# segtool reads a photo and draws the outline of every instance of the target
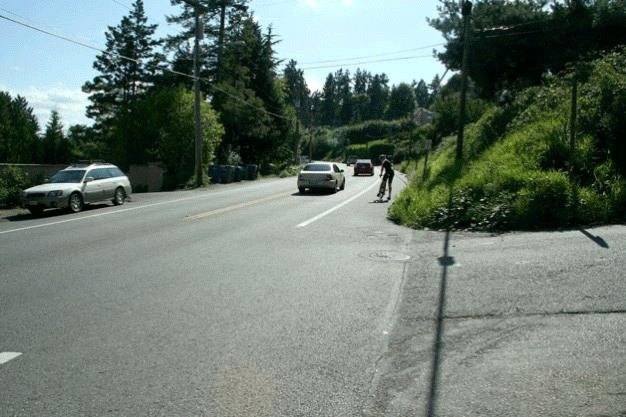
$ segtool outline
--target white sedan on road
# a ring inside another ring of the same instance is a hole
[[[342,190],[345,188],[345,181],[344,170],[340,169],[335,163],[329,162],[314,162],[305,165],[298,175],[297,187],[300,193],[304,193],[307,188],[311,190],[316,189],[330,189],[333,193],[337,191],[337,189]]]

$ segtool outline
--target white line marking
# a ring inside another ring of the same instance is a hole
[[[210,197],[214,197],[217,195],[229,192],[231,190],[225,190],[220,192],[203,194],[199,196],[197,195],[178,199],[169,201],[153,203],[135,207],[127,208],[109,212],[101,213],[78,217],[47,223],[19,228],[4,231],[0,231],[0,235],[21,231],[51,226],[70,222],[99,217],[121,213],[147,208],[157,206],[177,203],[185,201]]]
[[[21,355],[23,353],[15,352],[0,352],[0,365],[9,361]]]
[[[326,211],[306,221],[301,223],[296,226],[298,228],[303,228],[335,211],[340,208],[348,204],[361,196],[376,186],[378,186],[378,181],[375,181],[368,187],[359,193],[337,205]]]

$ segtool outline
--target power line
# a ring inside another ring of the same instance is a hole
[[[11,18],[4,15],[0,14],[0,18],[7,20],[14,23],[28,28],[71,43],[89,49],[105,54],[109,56],[137,63],[142,63],[137,59],[131,58],[123,55],[103,50],[99,48],[49,31]],[[213,90],[217,91],[243,103],[245,105],[269,115],[286,120],[290,120],[289,118],[256,106],[239,97],[212,84],[208,78],[198,77],[188,74],[163,67],[156,67],[165,72],[204,82]]]
[[[333,65],[328,65],[309,67],[304,67],[300,69],[304,70],[309,70],[329,68],[356,66],[360,65],[377,63],[398,61],[415,59],[424,58],[432,58],[432,55],[419,55],[415,56],[411,56],[394,58],[369,61],[365,61],[353,63],[341,63]]]
[[[302,65],[310,65],[330,63],[343,62],[349,61],[366,59],[378,57],[394,55],[402,53],[411,52],[432,48],[438,46],[442,46],[446,44],[442,43],[438,43],[436,44],[428,45],[421,47],[402,50],[391,52],[363,56],[350,58],[328,60],[314,61],[299,63]]]
[[[118,0],[110,0],[117,4],[123,7],[129,9],[127,10],[132,10],[132,7]]]

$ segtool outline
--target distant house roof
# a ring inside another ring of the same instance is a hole
[[[432,122],[437,113],[433,112],[421,107],[419,107],[415,110],[414,115],[414,120],[418,126]]]

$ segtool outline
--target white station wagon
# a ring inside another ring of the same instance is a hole
[[[22,204],[33,214],[37,215],[47,208],[67,208],[72,212],[80,212],[83,208],[85,203],[92,203],[106,200],[110,200],[116,205],[122,205],[132,192],[132,188],[129,179],[117,166],[107,163],[98,162],[85,164],[75,164],[57,172],[46,183],[29,188],[23,191],[22,198]]]

